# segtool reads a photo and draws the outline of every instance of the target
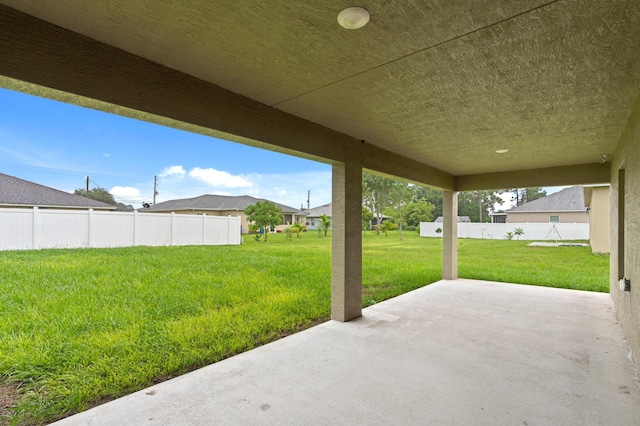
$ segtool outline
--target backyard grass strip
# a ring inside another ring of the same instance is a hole
[[[137,247],[113,249],[85,249],[0,252],[0,384],[6,404],[0,411],[0,424],[44,424],[272,341],[329,318],[330,308],[330,237],[320,238],[314,233],[306,233],[300,239],[286,240],[284,235],[273,235],[266,244],[247,238],[242,246]],[[586,247],[527,247],[525,241],[459,240],[460,277],[608,292],[608,256],[595,256]],[[363,242],[363,306],[367,306],[441,279],[442,239],[406,234],[401,242],[391,234],[387,237],[367,233]]]

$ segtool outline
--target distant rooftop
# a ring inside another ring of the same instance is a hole
[[[116,206],[99,201],[66,192],[8,175],[0,173],[0,207],[52,207],[78,209],[76,208],[91,209],[115,210]]]
[[[536,212],[581,211],[586,211],[584,200],[584,192],[582,186],[574,186],[546,196],[507,210],[507,213]]]
[[[185,210],[237,211],[243,211],[249,206],[255,204],[260,201],[270,201],[281,209],[283,213],[292,213],[297,214],[301,213],[298,209],[271,201],[246,195],[240,196],[229,196],[205,194],[197,197],[181,199],[170,200],[153,205],[148,208],[141,209],[141,211],[156,211],[167,212]]]
[[[308,210],[306,214],[307,217],[319,217],[323,215],[324,214],[329,217],[331,217],[332,213],[332,205],[333,204],[329,203],[328,204],[322,205]]]

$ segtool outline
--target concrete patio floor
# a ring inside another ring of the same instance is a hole
[[[441,281],[363,310],[363,318],[347,323],[331,321],[245,353],[62,420],[58,425],[185,425],[269,424],[320,425],[392,424],[449,425],[640,425],[640,386],[608,294],[459,279],[455,281]]]

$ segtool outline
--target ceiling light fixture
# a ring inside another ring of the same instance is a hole
[[[495,151],[496,153],[501,154],[507,153],[510,150],[508,149],[499,149]]]
[[[362,27],[368,23],[370,19],[370,15],[368,11],[361,7],[349,7],[339,12],[337,19],[338,23],[343,27],[347,29],[358,29]]]
[[[605,163],[609,160],[609,156],[607,154],[603,154],[599,157],[598,161],[600,164],[604,164]]]

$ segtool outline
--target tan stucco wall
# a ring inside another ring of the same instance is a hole
[[[507,212],[507,223],[549,223],[551,214],[559,216],[559,223],[588,223],[590,219],[586,210],[583,212],[511,212]]]
[[[593,253],[610,253],[610,188],[606,186],[604,187],[598,187],[590,188],[591,192],[589,219],[590,226],[589,229],[589,240]]]
[[[615,304],[617,315],[621,323],[636,365],[640,369],[640,96],[637,101],[612,162],[611,173],[611,236],[611,296]],[[618,206],[620,193],[620,189],[618,176],[620,167],[625,169],[624,207],[624,225],[620,223]],[[619,289],[618,280],[622,274],[631,280],[631,292],[626,292]],[[623,259],[619,259],[619,229],[624,234],[624,244]],[[623,260],[623,270],[619,272],[619,263]]]

